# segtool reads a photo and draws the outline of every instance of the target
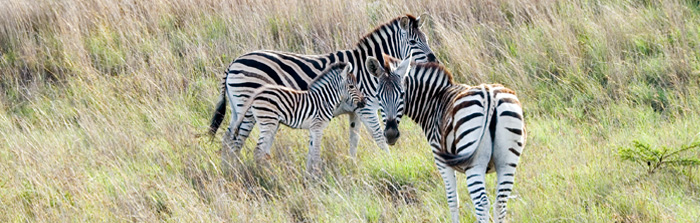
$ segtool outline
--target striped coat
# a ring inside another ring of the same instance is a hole
[[[362,108],[365,103],[362,93],[356,86],[358,81],[351,72],[352,66],[345,63],[337,63],[332,65],[310,83],[309,90],[301,91],[277,85],[266,85],[258,89],[245,104],[243,111],[252,113],[254,119],[259,123],[260,131],[258,142],[254,155],[258,162],[264,157],[269,157],[270,149],[279,125],[283,124],[293,128],[308,129],[310,134],[309,154],[307,164],[307,170],[317,170],[320,159],[320,140],[322,139],[323,131],[333,116],[333,112],[342,101],[346,100],[351,101],[353,107]],[[238,137],[243,117],[239,117],[234,124],[233,137]]]
[[[484,84],[477,86],[471,86],[455,83],[450,72],[442,66],[435,63],[420,63],[413,66],[404,81],[405,93],[405,114],[420,125],[431,148],[437,168],[444,181],[449,208],[454,222],[459,222],[457,187],[455,172],[465,173],[467,186],[479,222],[489,222],[489,201],[486,195],[485,182],[485,173],[497,172],[497,191],[494,218],[495,222],[503,222],[505,218],[507,200],[512,190],[516,168],[525,143],[525,130],[521,105],[514,91],[497,84]]]
[[[210,133],[215,134],[225,115],[227,100],[231,105],[233,116],[229,129],[224,136],[224,152],[236,155],[255,124],[251,115],[243,112],[242,107],[255,90],[264,85],[277,85],[299,90],[307,90],[310,82],[331,64],[339,62],[346,62],[356,68],[353,73],[358,78],[358,87],[366,97],[367,105],[361,109],[354,109],[346,103],[336,110],[335,114],[349,114],[350,124],[350,154],[355,155],[360,121],[365,125],[380,148],[388,152],[387,144],[394,144],[399,135],[397,122],[403,114],[402,108],[403,103],[400,80],[376,78],[364,68],[366,59],[375,55],[386,54],[400,58],[407,58],[411,55],[417,61],[435,61],[436,58],[428,46],[426,37],[420,30],[422,19],[407,14],[392,20],[378,27],[359,41],[354,48],[320,55],[305,55],[274,51],[256,51],[241,56],[234,60],[226,70],[223,88],[210,127]],[[244,115],[240,128],[239,137],[233,138],[230,131],[233,121]],[[380,121],[377,116],[377,111],[381,112],[386,130],[382,131]]]

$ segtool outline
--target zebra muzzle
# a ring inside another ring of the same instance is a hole
[[[357,103],[357,108],[363,108],[366,104],[364,100],[361,101]]]
[[[400,132],[398,128],[398,124],[396,120],[390,120],[388,121],[387,121],[384,133],[384,135],[389,145],[393,145],[397,142],[399,137],[400,137]]]

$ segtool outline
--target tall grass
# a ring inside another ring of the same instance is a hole
[[[696,1],[572,1],[461,1],[453,0],[412,2],[394,1],[221,1],[217,0],[115,1],[2,0],[0,10],[0,158],[0,221],[245,221],[446,221],[448,214],[443,186],[419,127],[405,121],[402,125],[403,137],[389,155],[379,151],[366,133],[362,138],[357,159],[347,157],[347,122],[343,116],[333,121],[323,142],[324,177],[316,183],[303,178],[307,133],[282,127],[273,148],[272,168],[267,172],[256,169],[248,152],[255,144],[250,139],[243,154],[245,164],[236,175],[226,176],[220,171],[219,136],[213,143],[193,136],[206,130],[224,67],[241,53],[262,48],[312,54],[351,48],[357,39],[377,25],[406,12],[417,14],[428,13],[429,21],[423,28],[434,51],[461,83],[498,82],[516,90],[524,104],[529,136],[518,173],[509,216],[513,222],[695,222],[700,221],[700,182],[697,169],[670,169],[651,175],[616,158],[616,148],[636,140],[674,147],[699,140],[700,100],[700,4]],[[461,185],[462,217],[473,220],[465,185]]]

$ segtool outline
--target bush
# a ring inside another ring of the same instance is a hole
[[[687,152],[700,148],[700,141],[687,145],[682,146],[679,148],[671,148],[664,146],[660,148],[644,143],[635,140],[633,143],[633,147],[622,147],[618,149],[618,154],[622,160],[633,162],[647,168],[647,172],[650,174],[654,173],[656,170],[666,166],[673,166],[677,167],[681,166],[692,167],[700,166],[700,159],[687,155]]]

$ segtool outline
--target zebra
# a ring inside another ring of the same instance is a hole
[[[228,98],[233,114],[229,127],[223,138],[223,154],[230,153],[229,157],[237,157],[243,143],[256,123],[249,113],[243,113],[242,106],[256,88],[268,84],[284,86],[299,90],[307,90],[311,81],[331,64],[338,62],[346,62],[357,68],[352,71],[358,80],[358,86],[365,96],[367,103],[362,109],[355,109],[345,103],[334,111],[334,115],[349,114],[350,132],[350,155],[355,157],[358,140],[359,122],[363,122],[380,149],[388,152],[388,145],[394,145],[400,134],[397,124],[403,115],[403,102],[400,80],[385,76],[377,78],[368,72],[364,63],[369,56],[386,54],[403,59],[412,56],[417,62],[438,61],[427,43],[427,38],[420,28],[424,22],[421,18],[406,14],[394,19],[378,27],[373,31],[361,38],[354,48],[321,55],[305,55],[267,50],[250,52],[237,58],[228,67],[224,76],[222,90],[209,129],[209,135],[214,135],[222,122],[226,111],[226,98]],[[235,120],[244,115],[240,128],[239,136],[234,139],[230,132]],[[377,115],[379,109],[385,129],[383,133]],[[222,160],[225,164],[230,160]]]
[[[453,222],[459,222],[457,189],[455,171],[465,173],[469,192],[473,202],[476,216],[479,222],[488,222],[490,209],[485,187],[485,174],[495,171],[497,175],[497,191],[494,218],[495,222],[503,222],[506,215],[506,204],[513,187],[514,176],[525,141],[525,129],[521,105],[514,91],[499,84],[484,84],[477,86],[471,86],[455,83],[452,74],[441,65],[436,63],[416,63],[404,79],[405,103],[405,115],[420,125],[432,150],[436,166],[444,181],[448,203]],[[384,59],[393,63],[398,63],[398,59]]]
[[[333,116],[333,111],[342,101],[350,100],[355,108],[362,108],[365,104],[365,100],[361,91],[356,87],[357,80],[353,73],[351,64],[341,62],[332,64],[311,82],[307,91],[301,91],[278,85],[267,85],[257,89],[243,107],[243,112],[251,112],[256,122],[259,123],[260,133],[257,145],[254,154],[256,161],[269,158],[270,149],[280,123],[293,128],[308,129],[310,133],[309,151],[307,158],[307,171],[316,172],[320,159],[320,142],[325,128]],[[238,135],[244,116],[241,116],[235,121],[233,135]]]

